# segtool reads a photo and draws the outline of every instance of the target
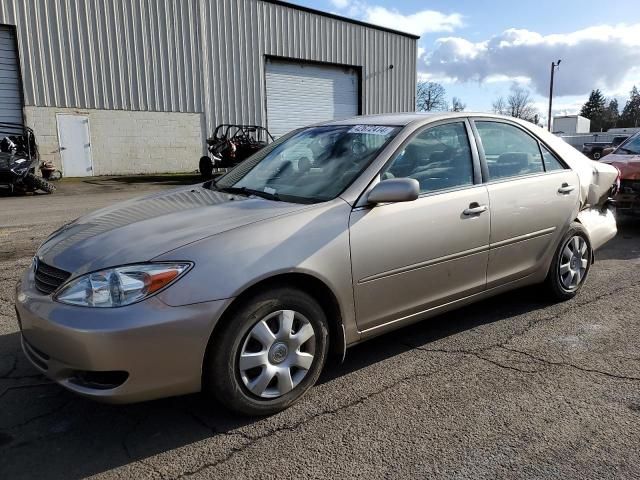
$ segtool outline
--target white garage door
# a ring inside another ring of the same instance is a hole
[[[22,105],[18,59],[16,51],[15,34],[14,30],[11,28],[0,26],[0,122],[22,123]]]
[[[266,70],[267,118],[269,131],[274,137],[278,137],[293,129],[310,124],[358,115],[359,79],[358,72],[353,68],[312,64],[267,60]]]

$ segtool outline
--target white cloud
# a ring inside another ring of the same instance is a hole
[[[423,10],[410,14],[404,14],[395,9],[390,9],[377,5],[373,5],[363,0],[331,0],[334,6],[342,11],[346,15],[358,18],[366,22],[404,32],[420,35],[437,32],[453,32],[456,28],[463,27],[463,16],[457,13],[446,14],[435,10]]]
[[[447,14],[432,10],[424,10],[408,15],[404,15],[397,11],[378,6],[367,8],[364,18],[367,22],[386,27],[419,35],[436,32],[451,32],[455,29],[463,26],[463,20],[461,15],[457,13]]]
[[[434,77],[452,78],[459,82],[476,81],[484,82],[511,81],[526,83],[540,95],[547,95],[551,61],[562,59],[561,67],[556,76],[554,93],[558,95],[584,95],[594,88],[600,88],[610,92],[617,91],[628,84],[627,78],[640,63],[640,23],[632,25],[603,25],[565,34],[542,35],[536,32],[519,29],[510,29],[483,42],[473,42],[457,37],[438,38],[433,50],[427,54],[419,67]]]

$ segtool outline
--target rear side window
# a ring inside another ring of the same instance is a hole
[[[413,178],[419,182],[421,194],[454,188],[473,185],[473,174],[472,157],[465,125],[463,122],[455,122],[429,128],[415,135],[385,168],[381,173],[381,179],[402,178]]]
[[[489,173],[489,180],[499,180],[501,179],[545,172],[538,141],[520,129],[508,124],[496,122],[479,121],[475,122],[485,155]]]
[[[541,145],[540,147],[542,152],[545,170],[548,171],[562,170],[566,168],[558,161],[558,160],[545,146]]]

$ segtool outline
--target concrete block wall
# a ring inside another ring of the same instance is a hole
[[[60,154],[56,117],[57,113],[83,115],[89,118],[93,166],[93,175],[113,175],[151,173],[170,173],[195,171],[198,167],[198,160],[203,153],[204,143],[202,127],[204,116],[200,113],[153,112],[110,110],[100,110],[26,106],[24,110],[26,124],[34,130],[39,146],[41,158],[52,161],[65,173]]]

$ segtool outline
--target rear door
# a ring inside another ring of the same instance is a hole
[[[493,119],[481,120],[476,118],[473,122],[488,192],[491,211],[491,232],[489,258],[487,273],[487,288],[523,278],[540,268],[577,213],[579,189],[578,175],[568,168],[544,145],[534,136],[518,125],[507,121]]]

